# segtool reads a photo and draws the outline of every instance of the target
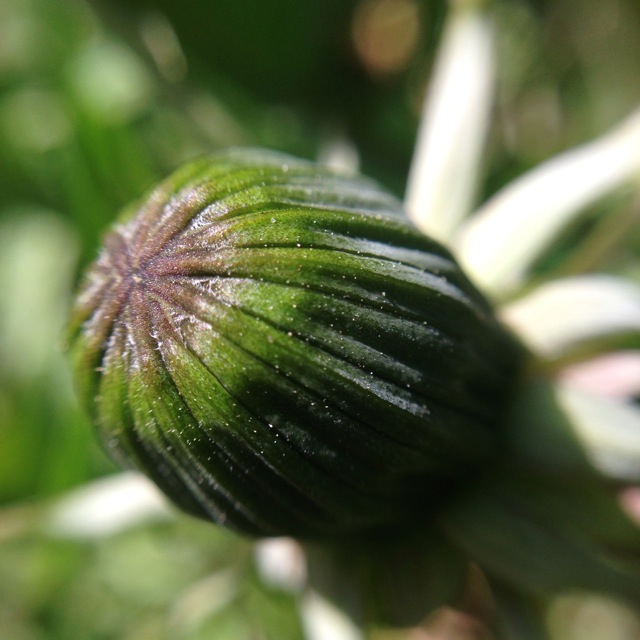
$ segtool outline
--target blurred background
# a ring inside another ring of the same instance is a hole
[[[448,7],[443,0],[112,0],[0,0],[0,638],[11,640],[126,639],[302,639],[304,630],[294,613],[294,593],[259,578],[249,543],[213,526],[153,512],[145,524],[112,532],[84,522],[55,524],[52,512],[67,493],[117,471],[103,454],[74,398],[64,357],[64,322],[80,269],[95,256],[101,235],[121,209],[186,159],[230,145],[265,146],[313,159],[343,159],[403,196],[423,98]],[[496,0],[490,3],[498,34],[498,89],[484,165],[482,200],[513,178],[554,154],[602,133],[640,104],[640,4],[633,0]],[[557,638],[625,640],[640,636],[637,623],[611,605],[593,608],[580,633],[558,621]],[[608,268],[640,277],[637,261],[640,239],[637,227],[630,227],[626,249],[608,257]],[[640,204],[622,195],[605,206],[626,219]],[[601,205],[565,241],[600,223]],[[565,601],[559,619],[570,619],[576,603]]]

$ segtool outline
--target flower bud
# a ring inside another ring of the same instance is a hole
[[[428,515],[458,483],[495,454],[500,445],[502,412],[518,368],[521,351],[445,248],[413,229],[397,201],[370,181],[271,152],[236,150],[193,162],[167,179],[136,209],[129,210],[106,238],[100,256],[88,272],[76,303],[71,324],[71,351],[78,389],[107,447],[116,458],[145,472],[184,510],[249,534],[318,537],[352,533],[376,526],[399,526]]]

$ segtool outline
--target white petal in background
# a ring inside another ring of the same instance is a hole
[[[590,205],[622,186],[635,180],[640,182],[640,109],[609,133],[592,142],[557,156],[512,182],[485,204],[462,229],[455,243],[459,257],[467,270],[486,291],[497,298],[501,298],[513,292],[521,285],[531,266],[548,248],[561,231]]]
[[[633,404],[616,401],[579,390],[567,385],[558,385],[556,393],[556,398],[573,428],[573,433],[583,445],[593,464],[604,474],[617,480],[636,482],[640,481],[640,410]]]
[[[636,397],[640,397],[640,351],[626,350],[605,354],[586,361],[573,364],[562,369],[559,374],[560,380],[589,392],[613,398],[623,399]]]
[[[312,589],[308,589],[301,599],[300,604],[300,609],[302,621],[305,632],[305,637],[309,640],[365,640],[364,633],[347,615],[328,600]]]
[[[517,332],[526,344],[537,354],[548,359],[556,359],[583,343],[605,337],[632,332],[640,332],[640,287],[621,278],[604,275],[589,275],[553,281],[539,287],[529,295],[502,308],[500,317]]]
[[[299,592],[306,582],[307,574],[306,558],[303,550],[299,543],[292,538],[284,537],[266,538],[257,541],[254,547],[254,552],[257,569],[263,581],[267,584],[292,592]]]
[[[478,181],[484,144],[490,124],[490,112],[495,81],[493,30],[490,19],[477,2],[451,2],[451,8],[423,109],[423,113],[406,194],[406,208],[412,220],[425,233],[441,241],[448,241],[460,223],[471,211]]]
[[[83,539],[106,537],[140,525],[170,519],[172,513],[167,501],[156,486],[144,476],[135,472],[125,472],[93,481],[71,492],[54,504],[47,520],[48,532],[61,537]]]

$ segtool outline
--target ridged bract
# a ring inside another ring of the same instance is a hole
[[[517,369],[520,349],[494,319],[490,308],[444,247],[418,233],[405,218],[398,202],[370,181],[274,153],[237,150],[195,161],[170,177],[118,223],[105,240],[101,254],[87,274],[75,306],[71,327],[71,348],[77,385],[109,451],[118,459],[143,470],[184,510],[250,534],[319,537],[350,533],[376,526],[393,526],[429,516],[441,500],[499,448],[501,412]]]

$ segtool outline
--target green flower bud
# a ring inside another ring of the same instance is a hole
[[[399,203],[372,182],[282,155],[254,150],[231,152],[196,161],[171,176],[135,210],[128,211],[105,240],[103,251],[89,271],[75,306],[70,332],[73,364],[80,393],[111,454],[145,471],[182,509],[250,534],[319,537],[357,532],[374,526],[396,526],[427,517],[456,485],[495,454],[501,443],[501,415],[519,364],[521,349],[495,319],[488,305],[443,247],[417,232],[405,218]]]

